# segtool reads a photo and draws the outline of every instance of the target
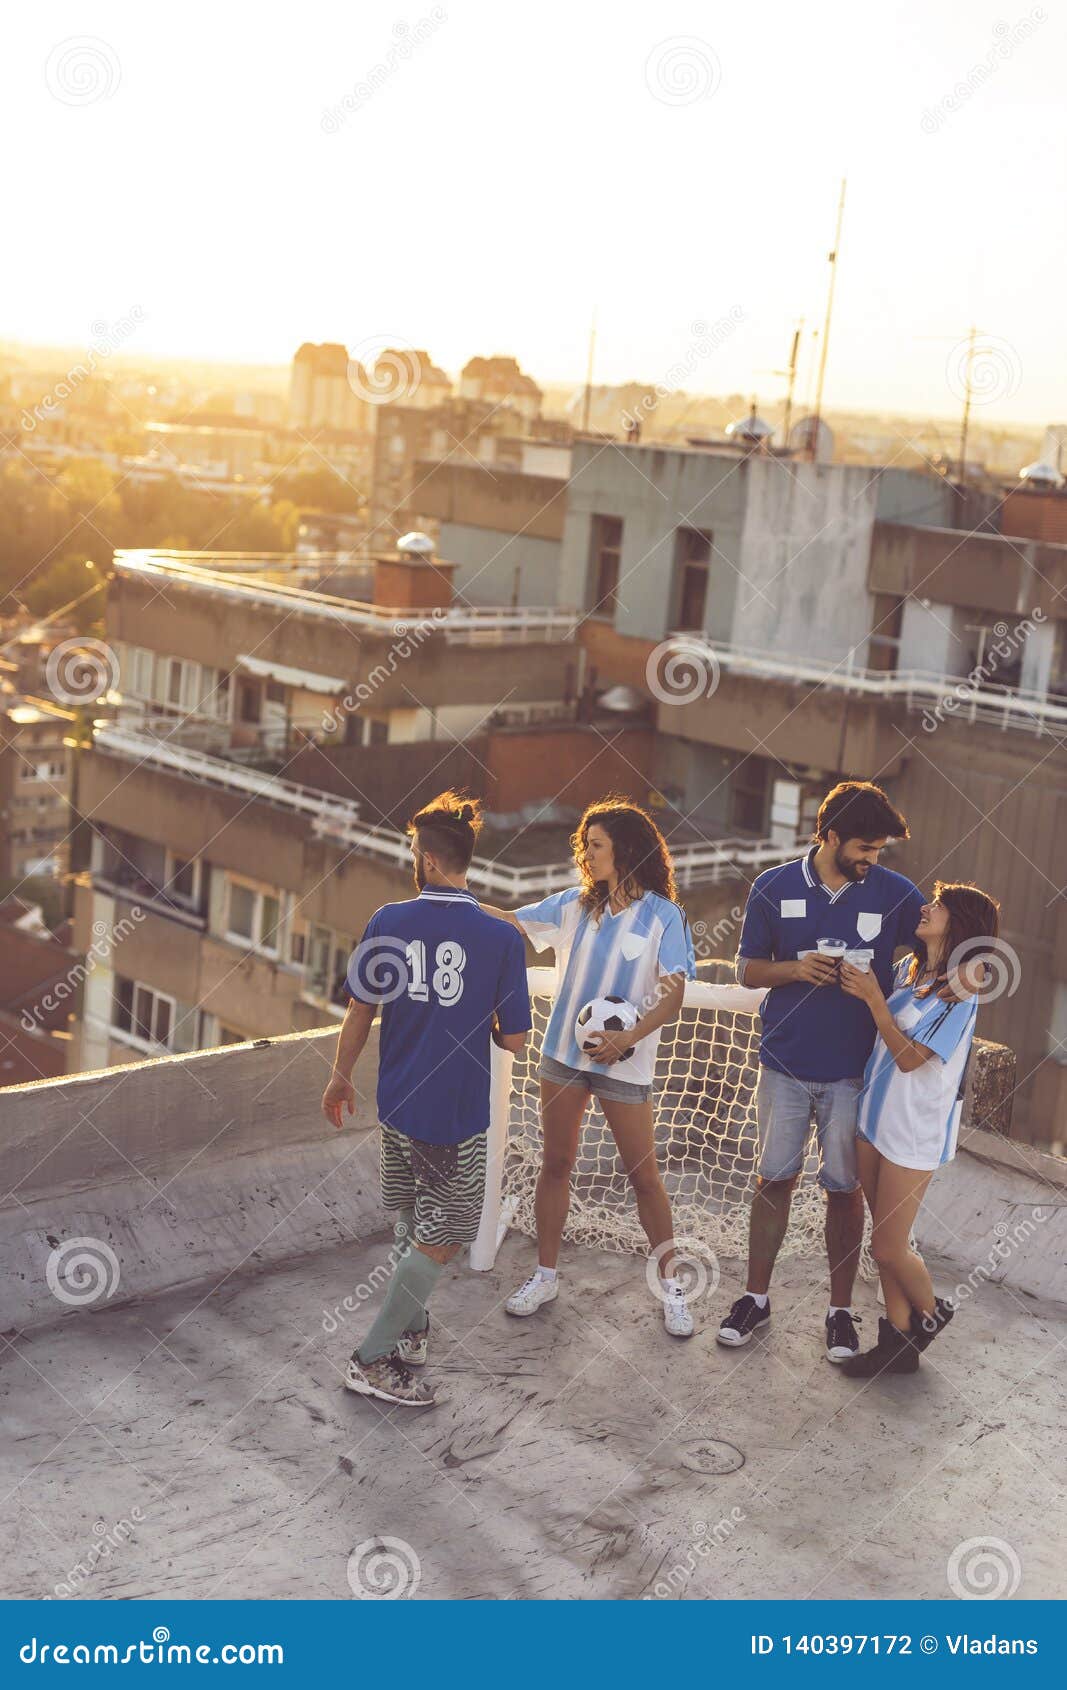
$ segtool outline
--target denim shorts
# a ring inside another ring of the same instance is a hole
[[[820,1153],[819,1183],[827,1192],[850,1193],[858,1187],[855,1146],[859,1098],[863,1082],[861,1078],[821,1082],[798,1079],[761,1064],[757,1092],[757,1119],[761,1153],[758,1172],[763,1181],[791,1179],[801,1173],[813,1124]]]
[[[578,1070],[547,1057],[542,1059],[537,1076],[561,1085],[579,1085],[585,1088],[591,1096],[623,1102],[649,1102],[652,1096],[652,1085],[641,1085],[616,1079],[612,1076],[584,1070]]]

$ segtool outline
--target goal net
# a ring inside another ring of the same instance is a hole
[[[687,984],[680,1018],[661,1032],[653,1094],[657,1159],[673,1208],[676,1241],[703,1256],[743,1257],[747,1250],[749,1200],[755,1186],[758,1151],[755,1098],[760,1029],[757,1010],[763,993],[728,983],[733,967],[722,961],[700,965],[698,980]],[[489,1268],[507,1224],[534,1236],[534,1191],[541,1159],[538,1065],[555,983],[553,968],[528,970],[534,1026],[524,1052],[514,1059],[494,1049],[495,1074],[489,1184],[482,1232],[472,1252],[472,1267]],[[583,1122],[565,1238],[605,1250],[646,1253],[647,1245],[626,1174],[599,1104],[592,1099]],[[823,1251],[824,1202],[815,1182],[820,1159],[813,1143],[794,1197],[790,1227],[783,1254],[814,1255]]]

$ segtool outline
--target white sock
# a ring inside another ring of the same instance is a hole
[[[749,1291],[745,1293],[750,1296],[761,1310],[766,1307],[770,1296],[767,1294],[754,1293]]]
[[[852,1311],[850,1306],[845,1306],[841,1307],[830,1305],[828,1308],[827,1318],[831,1318],[838,1313],[845,1313],[851,1315]]]
[[[544,1279],[550,1282],[556,1279],[557,1275],[557,1268],[548,1268],[538,1263],[537,1270],[537,1274]]]

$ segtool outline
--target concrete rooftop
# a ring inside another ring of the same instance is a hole
[[[327,1030],[6,1089],[0,1096],[0,1516],[1,1597],[352,1599],[350,1557],[373,1540],[391,1539],[418,1598],[952,1597],[949,1563],[960,1546],[989,1541],[1020,1598],[1061,1594],[1067,1469],[1062,1432],[1062,1379],[1067,1340],[1067,1164],[999,1133],[967,1126],[956,1161],[937,1175],[917,1233],[940,1290],[958,1295],[961,1311],[912,1379],[850,1382],[823,1359],[824,1266],[816,1256],[784,1258],[775,1284],[773,1327],[741,1353],[718,1349],[713,1330],[740,1282],[740,1263],[722,1257],[720,1287],[695,1301],[699,1330],[689,1343],[668,1339],[640,1257],[568,1247],[559,1302],[526,1323],[507,1318],[502,1302],[534,1260],[530,1240],[511,1233],[491,1273],[474,1274],[461,1257],[435,1294],[432,1369],[448,1398],[431,1410],[388,1409],[343,1391],[342,1367],[366,1325],[390,1237],[377,1192],[372,1047],[354,1121],[337,1134],[318,1112],[335,1036]],[[80,1240],[112,1260],[114,1277],[89,1301],[55,1267]],[[975,1068],[978,1108],[990,1110],[999,1048],[988,1046]],[[871,1283],[859,1286],[864,1338],[872,1342],[878,1310]]]
[[[986,1284],[911,1378],[863,1384],[846,1380],[820,1354],[823,1280],[816,1263],[785,1263],[770,1333],[739,1354],[718,1349],[712,1327],[736,1281],[736,1264],[725,1266],[721,1293],[698,1304],[699,1332],[688,1344],[667,1338],[638,1259],[572,1249],[559,1302],[522,1324],[504,1315],[501,1302],[531,1260],[530,1243],[512,1236],[488,1276],[453,1268],[435,1300],[434,1369],[448,1400],[427,1411],[386,1409],[343,1391],[340,1371],[368,1316],[362,1311],[327,1333],[323,1321],[385,1255],[389,1234],[254,1273],[242,1269],[218,1287],[164,1293],[13,1339],[0,1355],[0,1401],[7,1430],[1,1464],[6,1598],[42,1596],[349,1599],[348,1556],[371,1537],[399,1538],[419,1558],[419,1598],[859,1597],[951,1597],[946,1564],[962,1540],[993,1537],[1009,1543],[1021,1566],[1020,1598],[1061,1595],[1066,1472],[1060,1389],[1067,1309]],[[878,1315],[872,1287],[860,1288],[866,1337]],[[109,1545],[86,1578],[73,1571],[106,1538]]]

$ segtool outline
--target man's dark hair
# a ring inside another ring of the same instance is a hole
[[[884,838],[907,839],[910,832],[906,820],[893,806],[882,789],[871,782],[844,781],[835,786],[826,796],[819,808],[814,837],[824,843],[832,829],[843,844],[852,839],[871,841]]]
[[[483,824],[481,801],[451,790],[440,794],[413,816],[408,824],[408,834],[414,837],[418,851],[430,853],[448,873],[465,873],[470,865],[477,837]]]

